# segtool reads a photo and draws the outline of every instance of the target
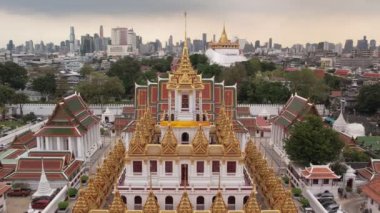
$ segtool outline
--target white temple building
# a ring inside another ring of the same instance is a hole
[[[221,66],[228,67],[236,63],[237,62],[247,61],[247,58],[243,55],[241,54],[241,50],[239,49],[239,45],[238,41],[236,42],[231,42],[228,38],[225,29],[225,27],[223,27],[223,31],[221,36],[219,40],[219,42],[210,42],[209,44],[209,48],[205,53],[209,60],[210,64],[217,64]]]
[[[340,114],[337,119],[334,123],[333,125],[333,129],[350,137],[355,139],[360,136],[365,136],[365,129],[363,125],[358,123],[347,123],[345,119],[344,118],[342,111],[341,110]]]

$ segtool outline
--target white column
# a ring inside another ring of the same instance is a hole
[[[70,137],[68,137],[68,150],[73,153],[74,153],[75,157],[77,157],[73,149],[72,142],[72,138]]]
[[[84,141],[84,137],[82,136],[83,137],[79,137],[78,136],[76,145],[78,153],[78,158],[83,158],[81,159],[85,160],[84,149],[83,145]]]
[[[172,94],[171,96],[172,93],[170,89],[168,92],[169,93],[168,96],[169,101],[168,102],[168,113],[169,117],[168,115],[169,119],[169,122],[171,120],[171,116],[169,115],[171,115],[172,107],[172,96],[171,98]]]
[[[199,94],[199,111],[201,119],[200,117],[201,121],[203,119],[203,115],[202,117],[203,113],[203,107],[202,103],[203,105],[202,98],[202,91],[200,91]]]
[[[36,138],[37,140],[37,149],[40,150],[41,150],[41,136],[40,136]]]
[[[63,139],[64,138],[61,137],[57,138],[57,149],[61,151],[62,149],[63,151]]]

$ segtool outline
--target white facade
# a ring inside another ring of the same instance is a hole
[[[98,148],[101,144],[100,127],[99,123],[97,123],[88,130],[85,134],[80,137],[51,137],[37,136],[37,149],[40,150],[52,150],[52,151],[56,150],[61,151],[68,150],[73,153],[76,159],[81,160],[87,160]]]
[[[132,49],[131,45],[108,45],[107,48],[107,55],[109,56],[113,56],[122,57],[132,55],[136,53],[132,51]]]
[[[210,62],[210,64],[217,64],[223,66],[228,67],[236,63],[237,62],[247,61],[247,58],[244,56],[240,54],[240,50],[238,49],[216,49],[214,50],[210,48],[205,53]]]

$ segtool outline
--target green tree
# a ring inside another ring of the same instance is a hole
[[[315,77],[314,72],[308,69],[304,69],[300,71],[287,73],[285,76],[287,79],[291,81],[292,92],[297,92],[300,96],[304,97],[309,98],[314,102],[319,103],[323,103],[327,101],[328,95],[329,93],[328,88],[322,79],[319,79]]]
[[[39,77],[33,80],[32,83],[32,89],[39,92],[44,96],[45,96],[47,101],[48,101],[49,94],[50,95],[51,95],[55,94],[56,86],[56,82],[54,74],[49,73],[44,76]]]
[[[129,57],[126,57],[120,60],[119,60],[111,66],[110,70],[107,74],[112,77],[115,76],[119,78],[123,83],[127,96],[132,97],[133,97],[134,93],[134,88],[135,82],[140,83],[142,83],[144,79],[143,80],[143,75],[140,69],[140,65],[141,66],[139,62],[133,58]]]
[[[76,89],[81,93],[85,100],[91,103],[98,103],[102,104],[108,102],[112,98],[119,99],[123,96],[124,92],[124,87],[122,81],[116,77],[109,77],[101,73],[95,73],[90,74],[86,80],[79,83]]]
[[[328,163],[333,161],[337,159],[344,145],[340,140],[337,133],[333,130],[324,126],[322,119],[318,116],[310,115],[311,116],[306,116],[304,121],[295,123],[290,129],[290,135],[285,141],[285,149],[288,156],[290,160],[307,165],[310,163],[318,165]]]
[[[343,156],[346,162],[367,162],[371,159],[370,158],[365,152],[360,151],[350,148],[345,148],[343,151]]]
[[[357,103],[356,109],[360,112],[371,115],[377,112],[380,108],[380,82],[376,84],[367,86],[364,86],[360,89],[359,94],[357,100],[358,105]]]
[[[26,94],[22,93],[17,93],[15,94],[14,94],[12,98],[12,102],[13,104],[17,104],[19,105],[20,115],[22,118],[23,116],[23,105],[29,101],[29,97]]]
[[[2,115],[2,119],[6,118],[5,117],[6,111],[6,104],[10,104],[13,96],[14,96],[15,92],[13,89],[6,85],[4,85],[0,84],[0,112]]]
[[[342,82],[340,78],[338,77],[327,73],[326,75],[325,73],[324,80],[325,84],[331,89],[329,90],[339,90],[342,85]]]
[[[88,64],[84,64],[84,65],[80,70],[80,74],[84,77],[88,76],[90,74],[95,71],[92,66]]]
[[[288,88],[282,85],[282,83],[278,82],[270,82],[265,80],[259,79],[255,81],[255,86],[256,88],[254,93],[254,97],[252,98],[254,103],[269,103],[273,104],[284,103],[288,100],[291,94]]]
[[[197,68],[198,69],[198,73],[202,74],[202,77],[206,78],[210,78],[214,76],[216,80],[220,80],[222,72],[222,67],[216,64],[208,65],[210,64],[199,64]]]
[[[208,57],[207,59],[206,55],[202,54],[192,54],[191,56],[190,54],[190,58],[191,64],[192,64],[194,69],[199,69],[199,66],[204,65],[209,65],[208,61]]]
[[[331,170],[333,170],[336,175],[341,176],[345,174],[348,168],[347,167],[345,164],[339,161],[337,161],[333,163],[330,166]]]
[[[13,88],[17,90],[20,89],[24,89],[27,82],[28,81],[27,72],[24,68],[20,66],[15,63],[11,62],[8,61],[3,64],[0,63],[0,83],[4,85],[5,84],[9,85],[12,89]]]

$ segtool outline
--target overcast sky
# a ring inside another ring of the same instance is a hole
[[[143,42],[155,40],[157,38],[165,42],[171,33],[176,41],[183,39],[184,22],[183,14],[186,9],[188,16],[188,34],[192,39],[201,37],[202,31],[208,34],[209,41],[214,33],[219,38],[224,22],[229,37],[236,36],[252,41],[259,40],[264,43],[272,36],[273,42],[288,45],[296,43],[327,41],[344,43],[345,39],[350,38],[355,41],[365,35],[370,39],[380,40],[380,0],[185,0],[66,0],[0,0],[0,47],[4,47],[10,39],[19,44],[31,39],[36,43],[42,40],[46,42],[52,41],[56,43],[69,38],[69,27],[74,25],[77,38],[86,33],[93,34],[99,32],[99,26],[103,24],[106,37],[110,35],[111,28],[119,26],[133,28],[135,32],[143,37]]]

